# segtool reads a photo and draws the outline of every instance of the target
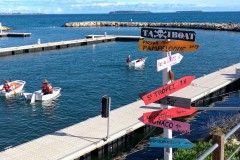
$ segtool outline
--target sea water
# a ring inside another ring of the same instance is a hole
[[[162,73],[156,71],[156,60],[162,59],[162,53],[154,51],[138,51],[138,42],[110,42],[50,51],[41,52],[10,56],[0,57],[0,66],[1,70],[0,81],[9,80],[15,80],[19,79],[27,82],[24,88],[24,92],[33,92],[40,89],[42,80],[47,79],[54,86],[62,88],[60,97],[53,101],[46,103],[35,102],[35,104],[31,104],[20,95],[12,98],[0,98],[0,150],[18,145],[69,126],[80,122],[100,114],[100,102],[102,95],[109,95],[112,99],[112,110],[132,102],[139,98],[138,94],[142,92],[146,92],[154,90],[162,85]],[[140,36],[140,32],[141,28],[135,27],[101,27],[79,28],[68,28],[62,27],[66,22],[83,21],[130,21],[130,19],[136,22],[144,21],[147,22],[170,22],[174,21],[181,22],[240,22],[239,16],[239,12],[206,12],[201,13],[166,13],[137,15],[133,14],[121,15],[102,14],[72,15],[0,15],[0,21],[2,25],[12,28],[11,32],[30,32],[32,36],[23,38],[14,38],[10,37],[0,38],[0,48],[8,47],[35,44],[40,38],[42,43],[78,39],[84,39],[85,35],[94,34],[121,35],[129,35]],[[196,43],[202,47],[194,52],[189,52],[181,53],[183,57],[182,61],[178,64],[171,67],[176,79],[180,78],[187,75],[193,75],[197,78],[234,64],[239,63],[240,58],[239,54],[240,34],[239,32],[184,29],[196,32]],[[235,114],[239,112],[208,111],[198,116],[198,120],[191,124],[191,128],[194,130],[200,129],[208,117],[215,116],[220,114]],[[132,59],[136,59],[140,57],[148,57],[143,69],[130,69],[125,66],[125,57],[130,54]],[[216,106],[231,106],[239,107],[239,93],[232,94],[223,102],[215,103]],[[204,134],[202,129],[189,135],[193,137]],[[151,156],[146,153],[145,156]]]

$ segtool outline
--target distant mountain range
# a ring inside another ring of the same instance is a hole
[[[112,11],[108,13],[111,14],[147,14],[156,13],[158,12],[144,11],[134,11],[128,10],[130,11]],[[194,12],[204,12],[200,10],[193,10],[191,11],[176,11],[176,13],[186,13],[184,12],[188,13],[191,12],[189,13]]]
[[[204,12],[200,10],[194,10],[192,11],[176,11],[176,13],[180,13],[189,12],[187,13],[192,12]]]
[[[0,13],[0,15],[29,15],[42,14],[46,14],[44,13],[28,13],[14,12],[7,12],[5,13]]]
[[[153,12],[147,11],[112,11],[108,13],[111,14],[148,14]]]

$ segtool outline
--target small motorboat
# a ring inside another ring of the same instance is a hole
[[[34,100],[39,101],[45,101],[53,99],[59,97],[57,96],[61,96],[60,95],[61,88],[59,87],[53,87],[53,93],[44,95],[42,91],[42,90],[35,91],[34,93],[23,93],[24,97],[28,100],[31,100],[31,103],[33,103],[36,101]]]
[[[129,62],[127,64],[128,67],[139,68],[143,67],[147,58],[148,57],[144,58],[140,58]]]
[[[11,96],[16,95],[21,92],[26,82],[21,80],[16,80],[14,81],[8,82],[8,84],[10,87],[10,91],[8,92],[5,91],[5,89],[3,89],[3,85],[0,86],[0,96],[4,96],[7,97]]]

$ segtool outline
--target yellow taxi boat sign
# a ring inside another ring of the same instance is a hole
[[[139,40],[139,50],[144,51],[161,51],[168,52],[166,51],[183,52],[191,52],[196,50],[201,47],[200,46],[194,42],[190,41],[183,41],[179,40],[173,41],[167,41],[149,40]]]

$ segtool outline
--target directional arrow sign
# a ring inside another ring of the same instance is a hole
[[[172,138],[173,139],[167,138],[159,138],[151,137],[150,139],[150,143],[149,147],[156,147],[160,148],[158,147],[165,148],[184,148],[188,149],[193,147],[193,143],[191,143],[188,139]]]
[[[179,97],[170,96],[166,96],[168,97],[165,97],[159,100],[158,103],[165,105],[168,105],[175,106],[183,108],[187,108],[189,109],[191,105],[191,99]]]
[[[176,108],[164,109],[159,111],[149,112],[143,113],[143,122],[146,123],[150,123],[155,122],[161,120],[165,120],[169,118],[175,118],[179,117],[186,116],[190,115],[196,112],[197,110],[197,108],[193,107],[189,108],[191,109],[180,108]]]
[[[182,52],[191,52],[196,50],[201,47],[194,42],[186,41],[165,41],[147,40],[139,40],[139,50],[146,51],[162,51],[169,52],[167,51]]]
[[[171,130],[180,132],[185,133],[190,133],[190,124],[185,122],[176,121],[172,120],[158,120],[160,121],[149,122],[145,123],[145,124],[153,126],[162,128],[171,129]],[[144,124],[143,118],[142,116],[140,119]]]
[[[142,95],[143,102],[144,100],[145,105],[147,105],[153,102],[157,102],[156,101],[165,97],[172,93],[176,92],[176,91],[181,89],[191,84],[192,80],[195,79],[195,76],[186,76],[179,79],[169,84],[164,85],[164,86],[157,89],[143,96]]]
[[[157,71],[160,71],[168,67],[168,66],[172,66],[179,63],[182,59],[183,57],[180,53],[176,53],[176,54],[170,56],[157,60]]]
[[[141,31],[141,36],[144,37],[152,38],[165,39],[171,39],[180,40],[191,41],[195,41],[195,35],[196,35],[194,31],[175,30],[160,29],[154,28],[142,28]]]

